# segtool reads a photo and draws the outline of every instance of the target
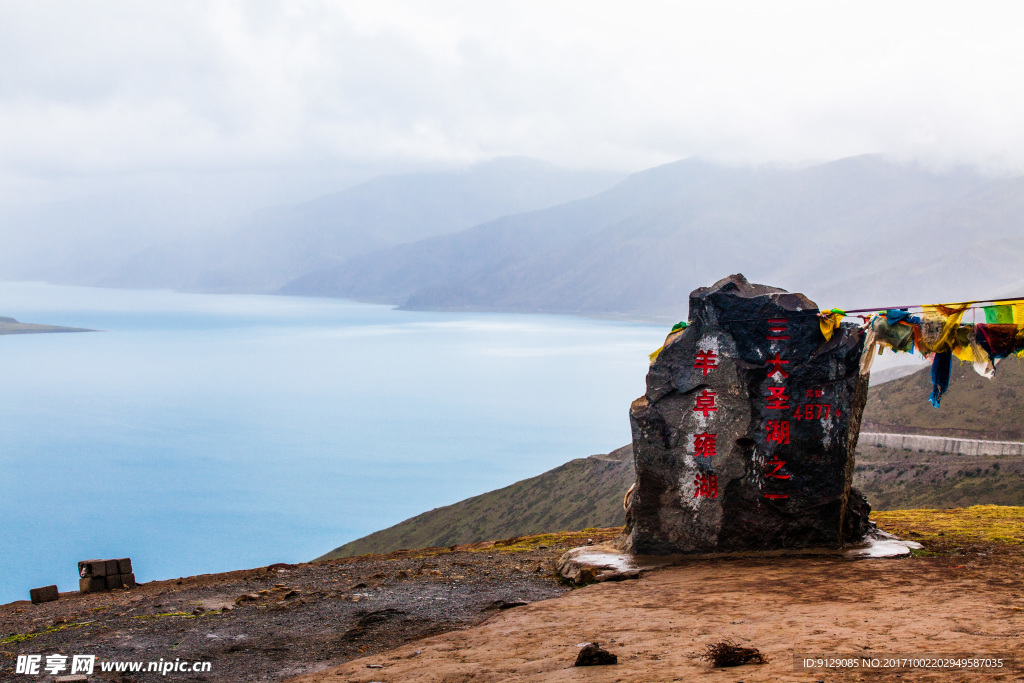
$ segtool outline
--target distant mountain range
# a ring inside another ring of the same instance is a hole
[[[180,225],[197,223],[196,206],[178,207],[166,197],[144,208],[125,198],[0,208],[0,279],[38,279],[61,283],[216,292],[253,292],[352,298],[415,309],[564,313],[674,321],[685,315],[688,292],[739,271],[754,281],[803,292],[824,307],[861,308],[1024,294],[1024,228],[1024,177],[993,178],[968,170],[937,172],[863,155],[803,168],[736,168],[690,159],[628,175],[568,170],[523,158],[498,159],[461,170],[384,176],[314,200],[266,209],[237,218],[214,217],[186,237]]]
[[[391,303],[413,309],[476,310],[616,315],[671,320],[684,316],[689,291],[740,271],[752,280],[806,293],[822,305],[854,308],[995,296],[1024,286],[1018,265],[1024,255],[1024,231],[1019,226],[1024,210],[1024,178],[991,179],[966,171],[937,174],[866,155],[796,170],[769,168],[731,168],[689,159],[637,173],[597,195],[546,209],[505,217],[458,232],[372,252],[297,278],[280,291],[291,294],[344,297]]]
[[[443,507],[437,508],[336,548],[321,559],[433,546],[445,546],[538,533],[620,526],[624,523],[623,496],[635,479],[631,445],[606,454],[577,459],[532,478]],[[926,399],[930,391],[929,368],[920,368],[916,373],[871,386],[864,416],[863,430],[916,434],[939,433],[977,439],[1000,437],[1021,441],[1024,405],[1024,362],[1012,356],[1000,362],[994,380],[982,379],[966,364],[959,365],[940,408],[935,410]],[[866,446],[858,449],[854,486],[861,487],[877,510],[923,506],[941,507],[983,504],[1024,505],[1024,463],[1016,459],[897,452]]]
[[[41,279],[53,282],[138,288],[162,287],[198,291],[233,292],[273,292],[293,279],[366,252],[462,230],[503,216],[545,208],[598,193],[624,178],[622,173],[570,170],[527,158],[500,158],[459,170],[387,175],[314,200],[269,208],[232,220],[206,216],[206,230],[185,229],[182,224],[196,221],[197,217],[165,203],[147,207],[126,197],[115,200],[100,198],[31,206],[0,207],[0,239],[8,247],[0,256],[0,279]]]

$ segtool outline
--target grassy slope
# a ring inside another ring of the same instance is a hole
[[[1018,458],[990,456],[965,456],[870,447],[859,448],[853,484],[865,494],[875,510],[890,510],[906,508],[942,508],[986,504],[1024,506],[1024,461]]]
[[[324,559],[431,546],[447,546],[545,532],[623,525],[622,497],[634,480],[631,448],[626,446],[607,455],[577,459],[531,479],[422,514],[339,547],[320,559]],[[928,506],[938,508],[983,504],[1024,505],[1024,462],[1010,458],[953,456],[869,447],[858,448],[854,485],[863,490],[876,511]],[[936,410],[926,401],[930,390],[929,369],[871,388],[865,415],[876,420],[864,430],[880,429],[879,416],[889,415],[890,430],[911,433],[953,433],[976,438],[1019,439],[1024,419],[1024,362],[1012,357],[1001,362],[995,380],[980,378],[966,364],[957,371],[940,409]]]
[[[955,360],[950,386],[939,409],[933,408],[927,400],[931,387],[929,368],[925,368],[907,377],[872,388],[864,415],[862,430],[867,431],[942,435],[1001,440],[1024,440],[1024,362],[1012,355],[998,363],[996,375],[991,381],[980,376],[969,365]]]

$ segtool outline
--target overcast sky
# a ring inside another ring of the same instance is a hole
[[[1024,173],[1024,6],[1019,3],[861,2],[495,2],[389,1],[185,2],[0,0],[0,199],[45,194],[45,188],[96,179],[151,175],[289,171],[342,178],[372,171],[467,162],[503,155],[526,155],[568,166],[634,170],[693,155],[722,162],[807,162],[876,151],[933,164],[967,163]]]

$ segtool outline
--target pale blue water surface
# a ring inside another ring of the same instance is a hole
[[[81,559],[131,557],[140,582],[312,559],[343,543],[419,513],[532,476],[577,457],[608,451],[629,442],[628,405],[643,392],[649,353],[665,339],[666,327],[551,316],[406,312],[339,300],[264,296],[208,295],[68,287],[34,283],[0,283],[0,314],[28,322],[100,329],[98,333],[0,336],[0,603],[27,598],[29,588],[55,583],[63,590],[77,589],[76,562]]]

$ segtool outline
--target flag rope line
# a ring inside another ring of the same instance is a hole
[[[968,301],[933,304],[920,304],[884,307],[875,307],[843,310],[845,309],[838,309],[844,313],[844,317],[856,317],[865,318],[865,316],[856,316],[850,314],[861,313],[877,313],[889,310],[903,310],[921,308],[932,306],[954,307],[967,306],[963,312],[985,308],[989,305],[997,305],[1001,303],[1016,302],[1024,302],[1024,295],[1021,296],[995,299],[980,299]],[[822,313],[829,312],[833,309],[819,310],[795,311],[789,313],[788,317],[795,317],[801,315],[818,317]],[[721,319],[720,322],[741,322],[766,320],[770,318],[754,317],[753,318],[731,319]]]

